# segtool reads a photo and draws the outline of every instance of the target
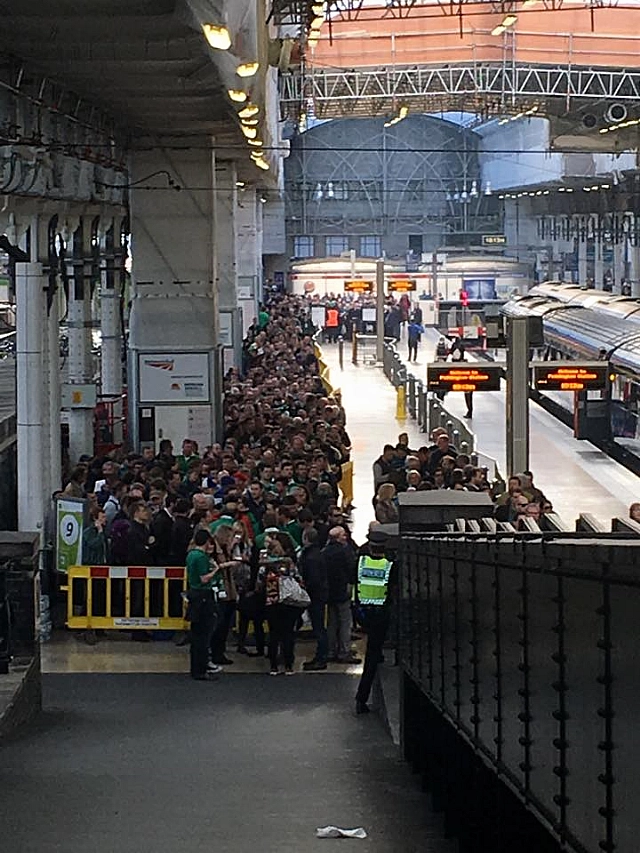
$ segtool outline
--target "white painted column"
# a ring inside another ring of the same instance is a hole
[[[119,291],[116,287],[115,250],[114,252],[115,241],[120,241],[118,224],[116,220],[101,239],[100,275],[101,349],[101,392],[102,396],[119,397],[122,393],[122,379],[121,356],[122,337],[120,328]]]
[[[44,310],[41,329],[42,377],[41,395],[42,399],[42,430],[43,452],[45,456],[45,463],[42,470],[41,479],[42,489],[46,506],[53,490],[53,480],[51,475],[50,454],[50,442],[51,420],[50,405],[51,387],[48,316],[48,294],[50,282],[48,272],[45,272],[43,282],[44,292]]]
[[[578,282],[582,287],[586,286],[587,280],[587,240],[580,237],[578,239]]]
[[[45,434],[43,423],[46,403],[44,395],[43,346],[47,280],[40,262],[16,263],[16,340],[18,476],[18,526],[20,531],[42,531],[45,509],[45,493],[43,473],[51,463],[45,450],[49,444],[49,436]],[[32,242],[37,246],[37,235],[32,234]]]
[[[261,297],[258,271],[261,267],[262,258],[258,255],[259,249],[257,214],[257,206],[260,202],[256,195],[256,188],[247,188],[239,199],[237,207],[237,224],[238,252],[237,256],[238,272],[239,302],[243,310],[243,328],[246,329],[257,315],[258,311],[258,304]]]
[[[594,235],[594,280],[595,288],[599,290],[603,289],[604,266],[603,259],[603,243],[602,234],[598,226],[596,227]]]
[[[640,246],[635,246],[631,243],[629,247],[630,269],[631,297],[640,298]]]
[[[80,223],[73,235],[72,246],[72,258],[69,267],[69,302],[68,306],[69,368],[68,377],[70,386],[77,385],[85,386],[93,380],[91,361],[91,305],[90,301],[91,267],[87,246],[90,248],[90,236],[84,232],[89,231],[89,220]],[[75,465],[82,454],[93,455],[93,418],[94,412],[92,408],[69,408],[69,454],[71,465]]]
[[[613,271],[614,279],[612,292],[619,295],[623,291],[621,290],[622,280],[624,277],[625,268],[624,258],[625,260],[624,248],[625,250],[624,240],[619,241],[614,243],[613,250]]]
[[[238,278],[237,257],[238,241],[236,225],[238,208],[242,209],[245,203],[245,196],[249,197],[252,192],[237,188],[237,174],[235,163],[228,161],[217,161],[215,171],[214,218],[214,236],[217,267],[218,307],[221,312],[235,309],[238,304]]]
[[[60,421],[61,401],[61,389],[59,327],[59,300],[57,291],[53,297],[52,304],[49,311],[47,334],[49,381],[49,460],[51,479],[51,493],[62,486],[61,445],[61,425]]]

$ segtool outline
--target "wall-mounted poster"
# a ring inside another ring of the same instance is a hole
[[[209,357],[207,353],[140,353],[139,358],[139,403],[181,403],[210,402],[209,376]]]

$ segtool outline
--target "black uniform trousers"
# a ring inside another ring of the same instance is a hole
[[[377,669],[383,655],[383,647],[388,631],[390,620],[389,609],[387,605],[370,605],[363,608],[363,615],[362,624],[367,633],[367,643],[363,671],[356,695],[356,700],[364,704],[368,701]]]
[[[193,678],[201,678],[206,675],[209,658],[209,648],[211,640],[218,619],[216,605],[211,594],[211,598],[203,602],[198,608],[196,618],[191,622],[190,629],[191,636],[190,653],[190,673]]]

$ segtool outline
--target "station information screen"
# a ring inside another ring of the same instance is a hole
[[[416,280],[412,279],[398,279],[394,280],[388,280],[387,284],[389,292],[399,292],[404,293],[414,291],[417,289]]]
[[[567,391],[598,390],[606,387],[609,368],[607,362],[583,363],[568,362],[564,363],[554,362],[546,363],[533,363],[534,388],[543,391]]]
[[[373,293],[373,282],[364,280],[345,280],[344,286],[345,292],[369,293]]]
[[[493,391],[500,390],[500,382],[503,372],[503,365],[495,364],[474,364],[464,363],[459,365],[434,363],[427,365],[427,390],[436,392],[441,391]]]

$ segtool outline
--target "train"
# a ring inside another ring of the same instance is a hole
[[[634,445],[640,437],[640,299],[609,293],[559,281],[549,281],[534,286],[524,295],[515,297],[503,305],[501,311],[508,317],[536,316],[543,318],[544,346],[538,355],[545,359],[606,360],[610,366],[610,410],[612,439],[640,455],[640,444]],[[565,407],[570,407],[574,401],[566,399]]]

